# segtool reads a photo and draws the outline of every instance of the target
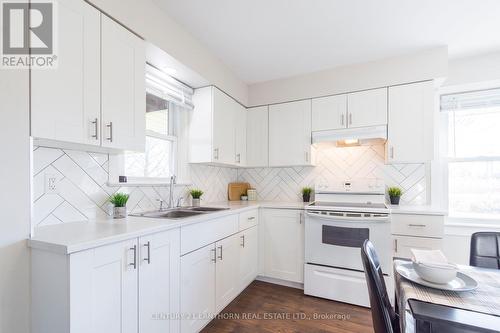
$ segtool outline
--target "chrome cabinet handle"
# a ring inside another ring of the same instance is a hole
[[[244,249],[245,245],[245,235],[244,235],[240,236],[240,237],[242,241],[242,243],[240,244]]]
[[[341,125],[344,126],[345,118],[344,120],[345,116],[344,114],[341,114]]]
[[[212,262],[216,263],[216,249],[214,248],[210,250],[213,252],[213,256],[211,260],[212,260]]]
[[[398,244],[397,239],[394,239],[394,252],[397,253],[398,251]]]
[[[223,259],[223,247],[221,246],[217,247],[220,249],[220,254],[218,258],[221,260]]]
[[[349,113],[349,125],[352,125],[352,113]]]
[[[302,224],[302,221],[304,217],[304,213],[302,212],[300,212],[299,220],[299,224]]]
[[[250,221],[255,219],[255,218],[253,215],[252,217],[249,217],[246,219]]]
[[[234,162],[238,163],[241,163],[241,154],[237,153],[239,154],[236,154],[236,161]]]
[[[90,124],[93,124],[95,128],[95,134],[90,137],[97,139],[95,140],[98,140],[98,118],[95,118],[95,120],[90,122],[92,123]]]
[[[107,139],[108,141],[113,142],[113,122],[111,122],[105,126],[109,128],[109,137]]]
[[[217,160],[218,160],[219,156],[219,148],[215,148],[214,151],[214,159]]]
[[[309,162],[309,153],[307,152],[305,152],[305,161],[308,162]]]
[[[390,148],[390,158],[393,159],[394,157],[394,148],[392,145]]]
[[[148,241],[145,245],[144,243],[144,247],[147,247],[147,258],[144,258],[144,262],[145,260],[149,265],[151,262],[151,258],[150,245],[150,241]]]
[[[426,225],[424,224],[408,224],[408,227],[426,227]]]
[[[132,263],[129,263],[129,266],[133,266],[134,269],[138,268],[137,267],[137,246],[135,245],[132,247],[128,249],[133,251],[133,258],[134,258]]]

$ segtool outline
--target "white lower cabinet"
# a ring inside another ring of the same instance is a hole
[[[245,288],[256,278],[258,270],[258,227],[254,226],[196,250],[181,256],[181,314],[182,318],[181,333],[197,333],[210,322],[214,315],[221,311]]]
[[[164,317],[178,310],[178,292],[180,240],[179,230],[175,229],[140,238],[136,238],[67,255],[36,249],[32,250],[32,332],[69,333],[103,333],[178,332],[178,322],[172,322]]]
[[[180,295],[179,287],[180,283],[180,254],[179,231],[174,232],[164,232],[150,235],[139,238],[140,257],[138,262],[139,266],[139,332],[150,333],[172,333],[180,331],[180,320],[175,316],[179,313],[180,307],[179,299]]]
[[[181,257],[181,314],[182,318],[181,323],[181,332],[185,333],[192,332],[199,332],[210,320],[210,316],[215,313],[215,279],[216,251],[215,244],[211,244],[202,248],[185,255]]]
[[[284,209],[262,209],[261,235],[262,239],[261,250],[261,259],[263,263],[263,276],[273,278],[299,283],[303,283],[304,255],[304,218],[302,210]]]

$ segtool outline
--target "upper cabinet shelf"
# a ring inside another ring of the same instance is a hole
[[[31,70],[31,131],[34,138],[74,144],[81,144],[123,150],[144,151],[145,131],[145,49],[144,41],[84,1],[78,0],[60,1],[57,12],[59,25],[58,50],[58,67],[50,70]]]

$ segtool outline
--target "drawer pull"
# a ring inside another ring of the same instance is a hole
[[[426,227],[426,225],[424,224],[408,224],[408,227]]]
[[[247,220],[252,221],[250,220],[255,220],[255,218],[253,215],[252,217],[248,217]]]

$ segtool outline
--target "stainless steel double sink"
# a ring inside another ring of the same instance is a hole
[[[146,217],[151,218],[181,219],[205,214],[229,209],[230,208],[212,207],[180,207],[166,210],[158,211],[153,211],[135,214],[130,214],[130,216]]]

